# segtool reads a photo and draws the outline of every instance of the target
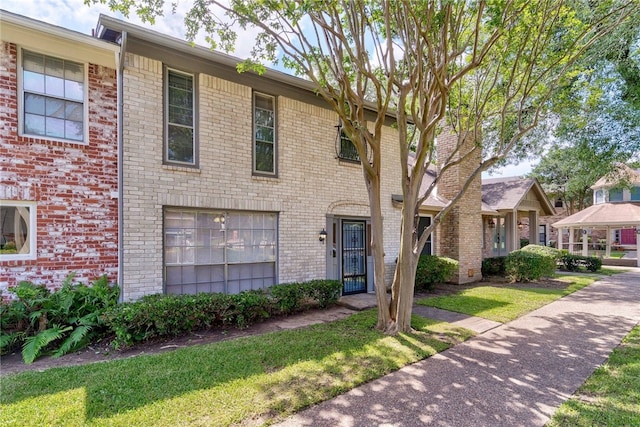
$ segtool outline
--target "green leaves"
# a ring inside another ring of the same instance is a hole
[[[22,352],[23,359],[26,364],[31,364],[40,354],[45,347],[52,342],[61,338],[63,334],[73,329],[71,326],[62,327],[55,325],[53,327],[44,330],[34,336],[26,337]]]

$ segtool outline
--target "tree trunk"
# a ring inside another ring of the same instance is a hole
[[[414,225],[414,213],[407,205],[412,206],[406,203],[402,211],[402,219],[400,249],[394,277],[394,281],[392,285],[391,310],[391,316],[395,321],[395,332],[409,332],[412,330],[411,325],[411,317],[413,304],[417,257],[414,247],[414,233],[416,233]]]
[[[382,214],[380,196],[380,180],[378,176],[365,176],[369,197],[371,224],[371,247],[374,265],[374,277],[375,289],[378,311],[378,318],[376,328],[386,332],[393,328],[393,322],[390,315],[389,306],[385,281],[385,275],[383,233]]]

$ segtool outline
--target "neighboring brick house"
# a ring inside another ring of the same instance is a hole
[[[123,99],[122,170],[122,243],[121,284],[125,301],[154,293],[233,292],[267,287],[273,284],[328,277],[344,280],[344,293],[373,291],[373,265],[368,246],[370,229],[368,200],[360,162],[337,130],[338,117],[316,93],[309,82],[270,69],[262,75],[236,72],[238,59],[102,15],[99,22],[97,36],[123,45],[122,82]],[[399,153],[397,149],[397,131],[390,126],[383,128],[382,192],[387,283],[392,279],[399,245],[400,214],[390,195],[400,193]]]
[[[117,98],[116,57],[119,47],[92,37],[3,11],[0,15],[0,180],[0,292],[24,279],[57,287],[69,273],[75,272],[77,281],[89,282],[104,274],[116,281],[118,264],[117,239]]]

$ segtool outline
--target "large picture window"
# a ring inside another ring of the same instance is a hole
[[[36,207],[34,202],[0,201],[0,224],[2,233],[0,237],[0,260],[12,260],[35,259],[36,255]]]
[[[166,292],[173,294],[209,292],[236,293],[247,290],[266,288],[275,284],[276,277],[277,237],[277,214],[257,212],[231,212],[166,208],[164,216],[164,247]]]
[[[276,175],[276,128],[275,101],[274,97],[258,93],[254,93],[254,151],[253,155],[254,161],[254,173],[261,174]]]
[[[192,75],[169,69],[166,69],[165,82],[166,91],[165,96],[165,137],[166,141],[165,154],[165,162],[190,166],[196,166],[196,156],[197,156],[195,139],[194,88],[194,79]]]
[[[21,128],[24,134],[76,141],[84,141],[85,137],[84,101],[85,97],[85,76],[83,64],[65,60],[24,50],[22,54],[23,123]]]

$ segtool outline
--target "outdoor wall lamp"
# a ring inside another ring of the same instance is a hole
[[[327,237],[327,233],[324,228],[319,232],[319,241],[323,243],[325,242]]]
[[[488,220],[488,227],[492,229],[495,228],[496,224],[494,220],[494,218],[493,220],[492,218]]]
[[[522,229],[523,227],[523,223],[520,221],[518,221],[517,225],[519,229]]]

